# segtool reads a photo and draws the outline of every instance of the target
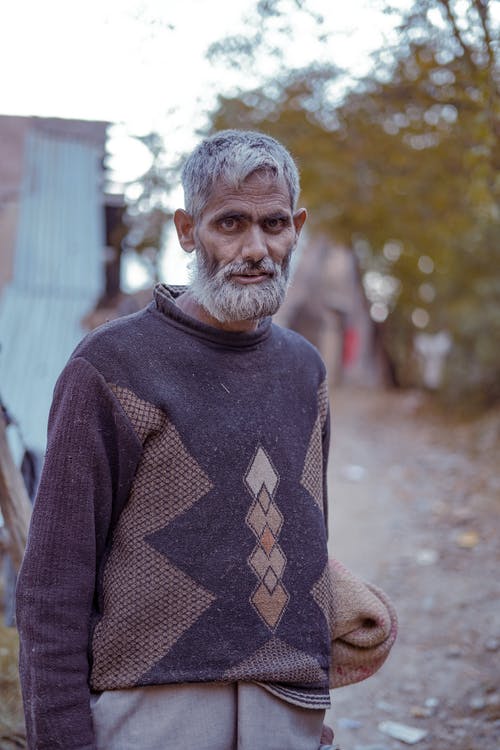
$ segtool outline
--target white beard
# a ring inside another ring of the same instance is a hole
[[[192,277],[189,289],[195,300],[214,318],[222,323],[234,322],[246,320],[255,320],[275,314],[283,302],[289,281],[290,262],[291,250],[281,266],[267,257],[257,262],[232,262],[218,269],[210,265],[203,249],[198,249],[190,268]],[[273,274],[267,280],[253,284],[243,285],[231,280],[230,276],[258,270]]]

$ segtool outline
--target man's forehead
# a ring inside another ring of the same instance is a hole
[[[255,172],[238,184],[231,184],[223,178],[215,181],[204,210],[219,210],[235,205],[248,203],[258,205],[263,208],[267,205],[273,209],[280,206],[291,210],[291,201],[289,189],[284,179],[267,172]]]

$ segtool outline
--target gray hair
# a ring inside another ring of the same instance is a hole
[[[187,159],[182,170],[182,183],[184,191],[186,211],[196,218],[201,215],[217,182],[222,181],[230,186],[239,188],[245,180],[255,172],[269,172],[278,180],[283,179],[289,191],[292,211],[296,208],[300,188],[298,170],[289,152],[275,139],[260,132],[236,130],[225,130],[212,135],[201,142]]]

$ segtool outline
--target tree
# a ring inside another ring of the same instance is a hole
[[[129,198],[126,219],[129,226],[129,231],[124,240],[122,248],[126,251],[134,251],[144,256],[147,260],[152,270],[153,281],[158,281],[158,266],[159,254],[162,247],[164,230],[167,222],[173,214],[168,208],[168,194],[172,184],[172,173],[175,169],[167,166],[167,159],[163,140],[159,134],[151,133],[145,136],[136,136],[150,151],[152,158],[150,168],[132,186],[128,186],[128,191],[133,197]]]
[[[489,0],[419,0],[401,23],[397,45],[379,52],[373,74],[349,91],[340,104],[333,102],[328,93],[335,70],[323,65],[295,71],[236,97],[220,99],[212,120],[213,129],[230,126],[260,128],[282,139],[299,159],[305,203],[310,207],[313,227],[356,251],[365,273],[367,293],[378,306],[373,310],[380,321],[388,313],[383,327],[385,344],[394,362],[399,380],[403,385],[418,383],[412,353],[415,332],[448,330],[453,342],[442,392],[449,403],[484,403],[500,399],[500,353],[493,345],[494,336],[500,341],[500,168],[499,30]]]

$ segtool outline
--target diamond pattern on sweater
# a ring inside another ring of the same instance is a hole
[[[323,461],[322,446],[321,425],[319,415],[314,425],[310,439],[305,459],[304,466],[301,478],[301,484],[308,492],[321,510],[323,510]]]
[[[318,405],[318,413],[320,418],[321,428],[323,428],[325,424],[326,419],[328,412],[329,403],[328,384],[326,378],[320,385],[318,389],[317,395]]]
[[[328,412],[328,392],[327,383],[325,379],[320,385],[317,393],[318,415],[314,424],[307,450],[301,480],[302,485],[307,491],[323,513],[323,463],[322,432]]]
[[[130,558],[126,567],[121,566],[118,570],[107,570],[108,579],[113,576],[112,587],[117,590],[111,591],[108,584],[105,600],[105,615],[96,628],[93,640],[93,664],[90,684],[94,690],[104,690],[117,689],[140,683],[141,676],[153,666],[199,618],[217,598],[169,562],[167,558],[154,550],[143,547],[138,556]],[[121,589],[121,600],[113,600],[112,595],[118,595]]]
[[[327,620],[330,632],[332,631],[334,619],[334,611],[332,585],[329,566],[327,563],[320,577],[311,589],[311,594]]]
[[[252,596],[251,601],[257,611],[268,627],[272,629],[276,628],[282,616],[284,610],[289,600],[289,596],[287,591],[280,581],[271,593],[265,584],[261,583],[254,592]]]
[[[248,560],[259,581],[250,599],[252,605],[260,617],[270,629],[275,629],[279,623],[289,600],[289,595],[281,580],[286,563],[286,558],[278,543],[278,539],[283,523],[283,516],[274,499],[274,495],[279,482],[279,476],[264,449],[259,446],[245,475],[245,480],[247,487],[254,498],[246,517],[246,523],[257,538],[258,542]]]
[[[326,674],[317,660],[308,654],[293,647],[285,642],[273,637],[249,657],[225,672],[224,679],[228,681],[240,680],[244,681],[251,680],[261,680],[266,682],[277,681],[285,683],[314,684],[325,682]]]
[[[271,551],[270,555],[267,555],[261,546],[257,546],[249,557],[248,562],[254,570],[258,577],[262,579],[265,575],[268,569],[271,568],[280,579],[282,575],[286,564],[286,558],[279,546],[275,545]]]
[[[166,526],[179,515],[187,511],[210,491],[213,485],[206,474],[186,448],[177,430],[160,409],[140,399],[130,391],[115,386],[114,390],[143,444],[143,452],[134,480],[128,501],[114,531],[112,547],[105,569],[103,583],[103,615],[95,630],[93,640],[93,664],[91,682],[95,690],[109,689],[136,684],[140,677],[152,667],[196,621],[215,599],[215,595],[198,584],[148,543],[148,536]]]
[[[257,536],[261,535],[267,525],[275,536],[278,535],[283,523],[283,517],[276,504],[273,502],[269,504],[267,512],[263,509],[260,502],[257,499],[253,504],[247,516],[247,523],[252,529]]]
[[[279,480],[279,476],[272,464],[265,450],[260,445],[246,473],[245,480],[250,491],[254,496],[258,496],[263,485],[271,497],[274,495]],[[262,503],[265,505],[265,501]]]
[[[140,463],[137,470],[129,501],[120,518],[120,523],[127,520],[129,515],[134,515],[134,525],[127,531],[137,537],[141,537],[163,527],[181,513],[187,510],[213,488],[213,484],[191,454],[187,451],[177,430],[160,409],[139,398],[127,389],[116,386],[112,386],[138,435],[142,440],[144,448]],[[147,512],[142,513],[143,503],[147,503]],[[135,509],[138,502],[139,510]]]
[[[143,444],[148,434],[161,428],[165,421],[166,415],[159,409],[150,403],[140,399],[130,390],[114,384],[109,384],[110,389],[115,393],[123,409],[129,418],[138,436]]]

